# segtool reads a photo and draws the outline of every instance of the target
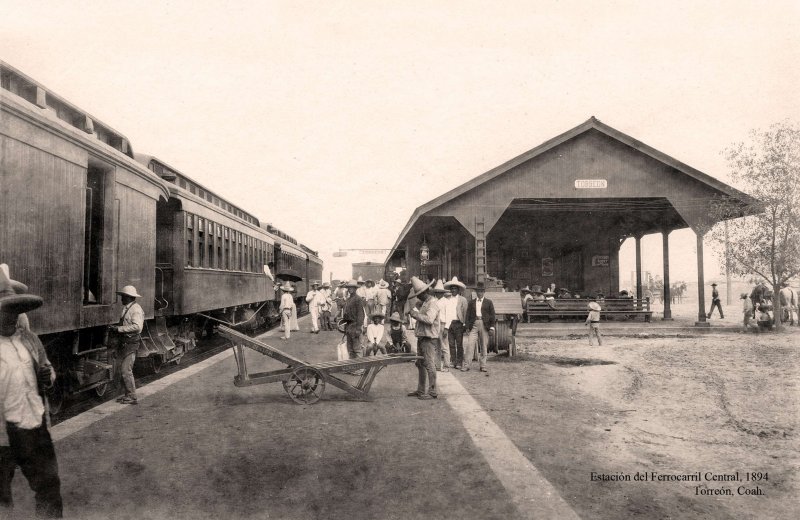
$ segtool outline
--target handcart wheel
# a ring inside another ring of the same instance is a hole
[[[313,404],[320,400],[325,390],[325,380],[321,372],[311,367],[299,367],[294,369],[289,379],[283,382],[284,389],[293,401],[299,404]]]

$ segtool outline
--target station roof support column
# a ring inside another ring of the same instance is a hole
[[[635,251],[636,273],[636,298],[640,300],[643,296],[642,283],[642,271],[641,248],[641,235],[635,235]]]
[[[695,326],[707,327],[708,325],[705,308],[704,285],[704,264],[703,241],[704,234],[702,230],[695,229],[696,236],[697,264],[698,298],[698,320],[695,324]]]
[[[664,303],[663,320],[670,321],[673,319],[671,313],[671,292],[669,272],[669,236],[670,230],[664,229],[662,233],[663,272],[663,301]]]

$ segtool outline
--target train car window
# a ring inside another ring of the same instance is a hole
[[[194,225],[193,223],[194,219],[193,215],[187,212],[186,215],[186,226],[187,230],[186,251],[185,255],[186,263],[187,267],[192,267],[193,263],[193,240],[194,236],[193,229]]]
[[[212,269],[216,267],[215,263],[214,252],[215,251],[214,244],[215,240],[214,233],[214,223],[207,220],[208,224],[207,242],[208,250],[208,263],[207,267],[212,268]]]
[[[197,239],[198,247],[197,249],[199,257],[196,260],[196,267],[205,267],[205,232],[202,218],[198,218],[198,232]]]
[[[184,179],[180,179],[179,182],[179,186],[184,189],[187,187],[187,184],[185,180]]]
[[[223,227],[224,241],[224,269],[229,270],[230,268],[230,249],[229,230],[227,227]]]
[[[196,193],[196,189],[194,185],[193,184],[189,184],[189,190],[191,194],[195,194]]]
[[[220,225],[216,225],[215,241],[217,249],[216,254],[216,263],[218,269],[224,269],[224,259],[222,255],[223,251],[222,236],[222,230]]]

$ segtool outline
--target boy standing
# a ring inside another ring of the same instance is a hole
[[[589,336],[590,346],[593,346],[593,337],[597,337],[598,346],[602,346],[602,338],[599,326],[601,306],[597,302],[593,301],[588,304],[589,312],[585,324],[589,326]]]

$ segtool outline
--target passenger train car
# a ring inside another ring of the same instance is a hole
[[[7,64],[0,61],[0,262],[10,265],[11,275],[44,299],[44,306],[29,315],[31,329],[41,336],[59,377],[51,401],[56,412],[62,399],[90,389],[102,396],[115,380],[118,362],[107,327],[119,321],[121,306],[116,291],[129,284],[137,288],[146,320],[136,363],[157,371],[163,362],[178,362],[199,335],[208,334],[218,322],[247,326],[261,324],[277,315],[276,286],[283,280],[294,280],[299,311],[303,309],[306,283],[310,275],[320,280],[323,266],[316,253],[289,237],[262,225],[257,218],[152,156],[135,155],[128,138]]]

